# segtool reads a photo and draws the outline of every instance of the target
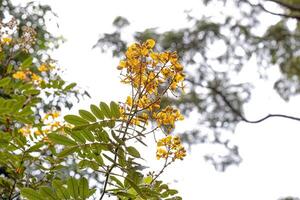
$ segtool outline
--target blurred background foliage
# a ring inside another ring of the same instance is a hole
[[[249,123],[258,123],[275,115],[267,115],[266,118],[256,119],[254,121],[248,120],[244,113],[244,106],[249,100],[254,87],[253,83],[244,81],[236,78],[249,62],[256,64],[259,78],[266,79],[272,75],[267,72],[274,67],[280,70],[280,77],[273,82],[274,88],[282,99],[286,101],[300,92],[300,86],[299,82],[300,76],[300,22],[300,0],[236,0],[232,1],[220,0],[207,0],[199,2],[199,6],[203,6],[203,10],[209,10],[208,6],[222,3],[222,11],[231,10],[231,12],[222,12],[219,17],[210,16],[208,11],[201,17],[194,17],[187,12],[187,23],[186,27],[164,31],[154,28],[149,28],[139,32],[135,32],[133,40],[142,41],[149,38],[156,39],[159,51],[168,50],[172,51],[176,50],[187,70],[187,93],[178,100],[167,98],[165,104],[176,104],[186,116],[197,113],[198,125],[190,130],[186,130],[181,136],[189,145],[202,143],[217,145],[223,147],[225,153],[219,154],[210,151],[204,158],[213,164],[217,170],[223,171],[232,164],[238,164],[242,161],[237,144],[232,143],[227,133],[234,133],[237,124],[242,121]],[[103,52],[112,51],[113,57],[122,57],[128,41],[123,35],[130,23],[126,18],[118,15],[113,22],[115,32],[102,34],[94,47],[100,47]],[[274,19],[273,24],[266,25],[263,19],[267,15],[271,15]],[[224,49],[214,54],[214,49]]]
[[[9,0],[0,0],[0,19],[8,21],[9,19],[14,18],[19,26],[17,27],[22,27],[26,26],[31,27],[35,30],[36,34],[36,43],[30,53],[33,58],[33,63],[40,64],[46,62],[50,63],[56,61],[51,59],[50,56],[51,51],[58,48],[60,44],[64,43],[64,38],[61,36],[54,35],[47,30],[47,24],[50,21],[54,21],[57,19],[57,15],[52,10],[50,6],[41,4],[36,1],[27,1],[20,3],[14,3]],[[74,96],[78,101],[81,96],[85,95],[89,96],[88,92],[80,90],[79,90],[78,86],[76,89],[68,92],[64,94],[59,94],[54,92],[53,94],[46,94],[47,98],[43,98],[44,103],[39,106],[45,112],[49,111],[54,108],[60,111],[63,106],[69,109],[73,106]],[[61,69],[57,69],[57,73],[50,76],[56,76],[57,81],[61,83],[58,83],[64,85],[64,80],[60,77]],[[18,35],[22,35],[23,30],[24,29],[20,28],[16,31]],[[24,59],[25,55],[20,59]],[[4,74],[0,74],[1,78]]]

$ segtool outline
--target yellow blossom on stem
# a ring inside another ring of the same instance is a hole
[[[183,120],[183,116],[178,109],[168,106],[165,108],[161,109],[161,98],[169,92],[173,94],[179,89],[183,89],[183,83],[185,76],[183,71],[183,67],[180,63],[176,52],[165,52],[159,53],[154,51],[155,42],[152,38],[141,44],[135,43],[129,46],[125,54],[125,59],[121,60],[117,68],[121,71],[121,82],[132,86],[132,95],[127,97],[125,103],[120,107],[121,119],[124,120],[129,120],[128,125],[141,127],[147,125],[149,118],[157,124],[157,127],[162,127],[162,130],[169,133],[175,128],[175,122],[179,120]],[[170,157],[174,160],[177,159],[184,159],[186,152],[180,141],[179,137],[168,135],[157,142],[157,150],[156,155],[157,159],[163,158],[166,159]]]
[[[17,131],[20,133],[24,136],[26,136],[30,135],[31,131],[29,126],[24,126],[26,127],[23,127]]]
[[[17,72],[13,74],[13,78],[21,80],[26,80],[27,78],[26,73],[22,71],[17,71]]]
[[[35,133],[33,134],[37,135],[41,135],[43,133],[39,130],[37,130],[33,132]]]
[[[145,43],[144,43],[146,47],[146,48],[151,49],[155,46],[155,41],[152,39],[148,39],[148,41],[147,39]]]
[[[8,45],[12,42],[12,38],[8,37],[3,37],[5,38],[2,38],[1,42],[4,44]]]
[[[158,125],[159,126],[163,126],[161,125],[167,126],[171,126],[169,127],[174,128],[175,126],[175,121],[182,120],[184,119],[183,115],[176,109],[169,106],[166,107],[166,108],[157,113],[155,113],[154,112],[153,117],[156,121]]]
[[[133,101],[131,97],[132,96],[128,96],[126,100],[126,104],[130,106],[132,106],[133,105]]]
[[[167,158],[169,155],[166,149],[162,148],[157,148],[156,157],[159,161],[160,158]]]
[[[186,155],[186,151],[184,147],[182,145],[179,137],[177,136],[173,136],[169,135],[161,139],[157,142],[157,150],[156,155],[157,159],[164,158],[166,159],[167,158],[171,157],[173,161],[177,159],[178,159],[182,160]]]
[[[42,82],[42,78],[36,74],[34,72],[31,76],[31,78],[36,84],[40,84]]]
[[[49,68],[45,65],[47,64],[43,64],[39,66],[38,69],[40,72],[45,72],[49,70]]]

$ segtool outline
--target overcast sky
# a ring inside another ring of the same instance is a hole
[[[300,148],[300,123],[284,119],[277,118],[268,120],[259,124],[251,124],[239,123],[233,139],[234,143],[238,144],[243,161],[239,167],[229,167],[227,171],[223,173],[214,171],[213,166],[203,160],[203,146],[194,146],[184,161],[179,162],[166,171],[164,177],[171,185],[179,190],[183,199],[194,200],[202,199],[207,200],[241,200],[250,200],[257,199],[270,200],[285,196],[300,196],[300,160],[299,156]],[[54,54],[60,65],[66,69],[64,77],[68,80],[77,82],[81,87],[88,90],[92,96],[92,99],[87,99],[75,107],[72,112],[79,108],[87,108],[90,103],[97,103],[101,101],[119,100],[125,98],[127,92],[119,82],[118,72],[116,68],[118,61],[114,59],[108,54],[101,54],[100,50],[91,48],[95,43],[101,33],[113,31],[111,24],[115,17],[120,15],[128,18],[131,23],[130,30],[135,31],[141,31],[146,28],[159,27],[163,30],[178,28],[186,24],[184,10],[193,10],[194,15],[200,16],[204,13],[211,15],[217,13],[218,9],[209,9],[204,11],[199,4],[199,0],[187,0],[183,1],[167,0],[155,0],[147,1],[129,0],[125,1],[117,0],[104,1],[96,0],[77,1],[57,0],[45,0],[41,2],[48,2],[59,17],[57,21],[60,26],[58,32],[68,40]],[[294,98],[287,104],[280,99],[274,92],[270,83],[256,80],[255,75],[256,71],[248,66],[244,76],[256,81],[259,86],[254,92],[252,100],[246,107],[246,114],[249,119],[256,119],[269,113],[281,113],[300,116],[299,98]],[[180,122],[181,129],[187,125]],[[153,158],[156,150],[152,147]]]

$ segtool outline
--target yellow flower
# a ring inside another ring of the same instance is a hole
[[[120,61],[120,62],[117,68],[119,70],[121,70],[126,67],[126,61],[122,61],[124,60]]]
[[[57,128],[61,126],[60,122],[56,121],[57,122],[53,122],[51,125],[52,128]]]
[[[38,84],[40,84],[42,82],[42,78],[36,74],[33,73],[31,76],[31,79],[37,83]]]
[[[43,134],[42,133],[40,130],[36,130],[35,132],[34,130],[34,134],[39,135]]]
[[[141,53],[143,56],[147,56],[149,52],[149,49],[145,48],[143,48],[141,49]]]
[[[13,74],[13,78],[21,80],[25,80],[27,78],[26,73],[25,73],[22,71],[17,71],[17,72]]]
[[[182,160],[186,155],[186,151],[184,147],[182,145],[179,137],[177,136],[173,136],[169,135],[159,140],[157,144],[157,150],[156,155],[157,159],[164,158],[172,157],[173,160],[179,159]]]
[[[128,96],[126,100],[126,104],[130,106],[132,106],[133,102],[131,96]]]
[[[175,126],[175,122],[183,119],[183,117],[178,110],[169,106],[166,107],[166,108],[157,113],[158,114],[153,115],[153,117],[156,121],[158,125],[158,126],[165,125],[163,126],[168,126],[170,128],[174,128]],[[170,130],[172,129],[167,129]]]
[[[5,38],[2,38],[2,43],[8,45],[12,42],[12,38],[7,37],[3,37]]]
[[[40,72],[45,72],[49,70],[49,68],[44,64],[43,64],[39,66],[38,69]]]
[[[163,148],[158,148],[156,153],[156,157],[159,161],[160,158],[167,158],[168,156],[168,152]]]
[[[60,116],[60,112],[56,112],[58,111],[54,112],[53,111],[52,116],[54,118],[56,118]]]
[[[177,84],[178,83],[174,82],[170,85],[171,90],[176,90],[177,86]]]
[[[31,132],[29,127],[24,127],[20,129],[19,130],[18,132],[22,134],[24,136],[28,136]]]
[[[151,49],[155,46],[155,41],[152,39],[148,39],[148,41],[147,39],[145,43],[144,43],[146,47],[146,48]]]
[[[180,146],[176,152],[174,154],[174,158],[172,159],[178,159],[183,160],[183,159],[186,155],[186,149],[185,151],[184,147]]]
[[[169,60],[170,53],[168,52],[164,52],[159,54],[159,58],[163,63],[167,63]]]

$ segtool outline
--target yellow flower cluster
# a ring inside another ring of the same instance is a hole
[[[153,113],[153,117],[156,121],[159,127],[163,125],[164,126],[168,129],[168,133],[169,132],[175,127],[175,122],[179,120],[183,120],[184,118],[183,116],[178,109],[176,109],[170,106],[167,106],[167,107],[163,109],[157,113]]]
[[[184,78],[183,67],[179,62],[178,57],[176,52],[161,52],[163,53],[154,52],[153,48],[156,42],[152,39],[148,39],[147,41],[141,44],[135,43],[130,46],[125,53],[126,58],[119,63],[118,68],[121,72],[122,80],[123,83],[132,85],[136,95],[128,96],[124,105],[121,109],[121,114],[124,114],[122,119],[129,119],[125,115],[126,111],[144,111],[143,114],[142,119],[147,119],[145,122],[146,124],[150,113],[153,113],[153,116],[159,125],[170,125],[171,128],[174,128],[174,122],[182,117],[176,109],[168,108],[160,112],[159,113],[161,96],[168,92],[170,90],[173,92],[179,89],[183,89],[183,84]],[[133,124],[140,124],[141,117],[133,118],[131,122]]]
[[[168,106],[162,110],[160,106],[161,102],[161,97],[169,92],[174,93],[179,89],[183,89],[183,84],[184,78],[183,67],[180,63],[176,52],[165,52],[159,53],[154,51],[155,41],[152,39],[148,39],[147,41],[141,44],[135,43],[128,48],[125,54],[126,58],[120,61],[118,68],[121,72],[121,82],[132,85],[132,95],[128,96],[124,104],[120,106],[121,119],[125,121],[129,121],[131,125],[136,125],[143,126],[148,124],[148,120],[150,119],[156,122],[158,127],[162,127],[166,130],[168,135],[175,127],[175,122],[184,119],[178,109]],[[172,158],[173,160],[182,159],[186,156],[186,152],[180,141],[179,137],[169,135],[157,142],[157,159],[164,158]]]
[[[183,159],[186,155],[186,151],[184,147],[182,145],[179,137],[178,136],[174,136],[168,135],[168,136],[163,138],[158,141],[157,146],[157,150],[156,155],[157,159],[164,158],[164,159],[171,158],[172,158],[173,161],[177,159],[183,160]]]
[[[31,81],[36,84],[39,85],[42,81],[43,79],[38,75],[29,70],[25,70],[23,71],[18,71],[13,74],[13,78],[20,80],[27,81]]]
[[[41,64],[38,68],[39,71],[42,72],[46,72],[50,70],[51,68],[51,67],[45,64]]]
[[[19,133],[20,133],[25,136],[29,136],[29,135],[33,134],[36,136],[43,135],[41,136],[46,137],[46,134],[51,132],[56,131],[63,128],[64,126],[65,125],[61,123],[59,119],[58,121],[57,119],[60,115],[60,113],[56,111],[49,113],[47,113],[42,119],[44,126],[39,129],[35,128],[29,125],[25,126],[20,129],[19,128]]]
[[[43,81],[42,77],[35,73],[27,69],[28,70],[23,70],[17,71],[13,74],[13,78],[20,80],[27,81],[31,81],[35,84],[38,85]],[[45,64],[42,64],[37,68],[39,72],[45,72],[49,71],[54,68],[53,66],[49,66]]]
[[[126,52],[126,59],[121,61],[118,66],[118,69],[121,70],[126,69],[126,73],[123,77],[122,82],[131,84],[137,89],[144,89],[146,94],[158,94],[158,90],[160,85],[164,84],[168,84],[171,90],[175,91],[180,83],[182,84],[184,79],[183,66],[179,63],[177,53],[175,52],[168,52],[158,53],[153,51],[153,47],[155,46],[155,41],[152,39],[148,39],[146,42],[140,45],[140,44],[135,43],[130,46]]]

